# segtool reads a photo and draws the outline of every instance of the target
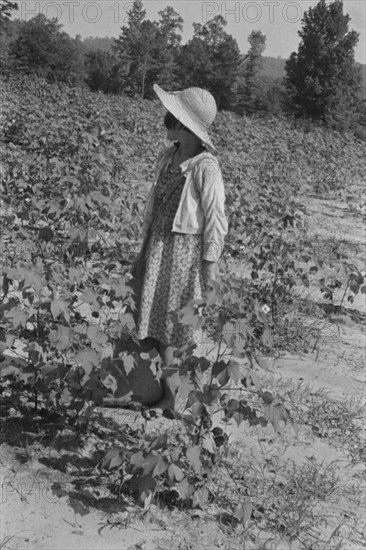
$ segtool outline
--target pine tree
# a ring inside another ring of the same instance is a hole
[[[13,11],[16,11],[18,8],[18,4],[9,0],[1,0],[0,5],[0,18],[2,22],[5,19],[9,19],[11,16]]]
[[[170,89],[177,86],[178,82],[177,77],[177,57],[181,48],[181,43],[182,37],[180,33],[183,31],[183,19],[173,8],[168,6],[163,10],[158,12],[160,17],[158,24],[158,42],[159,46],[155,52],[158,66],[156,73],[151,75],[151,84],[156,81],[164,88],[166,87]],[[150,85],[150,90],[152,89]]]
[[[49,20],[42,14],[38,14],[30,20],[23,23],[18,37],[10,46],[10,53],[13,59],[13,68],[18,71],[31,74],[32,73],[46,78],[50,80],[62,81],[71,84],[75,84],[81,81],[83,77],[83,66],[81,58],[81,53],[77,40],[70,38],[68,34],[60,30],[62,25],[58,23],[56,19]]]
[[[236,108],[243,113],[250,114],[264,108],[264,84],[262,80],[258,79],[258,73],[262,66],[262,55],[266,46],[266,38],[261,31],[252,31],[248,38],[250,49],[241,63],[242,67],[238,81],[237,90],[237,104]]]
[[[343,0],[336,0],[327,6],[325,0],[320,0],[317,5],[305,12],[302,22],[302,28],[298,34],[302,39],[297,52],[293,52],[285,66],[286,73],[285,82],[290,108],[297,117],[304,116],[308,118],[321,120],[327,124],[332,125],[342,124],[342,128],[352,125],[355,111],[359,103],[360,89],[360,71],[355,67],[354,50],[359,38],[359,34],[353,30],[348,31],[350,16],[343,14]]]
[[[157,22],[144,19],[147,12],[143,9],[142,0],[134,0],[132,7],[129,11],[127,25],[121,28],[121,34],[115,42],[114,49],[121,63],[129,62],[129,73],[125,76],[124,91],[131,95],[139,95],[143,98],[149,98],[154,97],[153,88],[153,83],[158,82],[163,85],[174,83],[175,57],[179,47],[181,36],[178,31],[182,30],[183,19],[170,6],[159,13],[161,19]]]
[[[86,77],[85,80],[87,84],[92,91],[96,91],[100,90],[106,93],[117,94],[123,91],[123,86],[124,78],[129,70],[129,65],[123,66],[111,52],[100,50],[88,52],[85,56]]]
[[[143,85],[144,75],[144,69],[146,73],[148,58],[148,51],[150,46],[144,37],[144,31],[148,33],[152,31],[151,26],[147,31],[145,17],[147,12],[143,8],[142,0],[134,0],[132,7],[127,13],[128,20],[127,25],[122,27],[119,38],[114,41],[113,49],[122,64],[129,63],[129,71],[124,80],[124,92],[132,96],[139,94],[144,95]],[[151,40],[153,36],[149,35],[147,39]]]
[[[10,19],[14,11],[18,10],[18,5],[10,0],[1,0],[0,7],[0,72],[5,73],[11,71],[10,46],[11,42],[15,40],[20,30],[21,22],[19,21],[14,22]]]
[[[186,45],[182,46],[178,59],[180,87],[196,86],[206,88],[214,95],[219,110],[229,107],[233,88],[238,72],[240,57],[240,52],[236,40],[223,29],[227,22],[221,15],[217,15],[205,24],[194,23],[194,36]]]

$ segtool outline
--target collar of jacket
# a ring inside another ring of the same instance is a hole
[[[189,172],[195,165],[203,159],[212,159],[217,160],[211,153],[207,151],[203,151],[203,152],[195,156],[184,161],[179,165],[181,169],[182,174]],[[175,144],[166,150],[163,154],[161,158],[158,166],[157,175],[159,174],[165,163],[170,161],[176,149]]]

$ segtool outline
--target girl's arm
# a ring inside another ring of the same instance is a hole
[[[224,243],[224,239],[228,231],[228,224],[225,212],[225,193],[221,170],[216,157],[203,160],[200,172],[199,182],[201,201],[201,206],[203,210],[205,218],[205,224],[203,236],[204,248],[203,255],[203,259],[208,262],[218,262],[221,255]],[[213,268],[206,268],[213,272]]]
[[[203,260],[203,264],[202,273],[205,284],[211,286],[213,281],[217,281],[218,275],[217,262],[207,261],[208,260]]]

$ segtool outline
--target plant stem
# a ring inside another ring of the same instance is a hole
[[[35,416],[37,416],[38,410],[38,378],[37,373],[35,377],[34,394],[34,398],[35,406],[34,410],[35,412]]]
[[[340,308],[342,308],[343,302],[347,291],[349,287],[350,279],[350,277],[348,277],[347,284],[340,303]]]

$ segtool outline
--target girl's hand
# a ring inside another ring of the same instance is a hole
[[[133,278],[140,278],[143,270],[143,265],[141,254],[138,254],[134,260],[133,261],[131,267],[130,272]]]
[[[138,266],[139,259],[139,255],[134,258],[134,259],[131,266],[130,272],[133,278],[134,276],[135,278],[137,270]]]
[[[214,287],[211,282],[217,282],[218,276],[218,274],[217,263],[204,260],[203,262],[203,266],[202,270],[204,283],[207,286],[212,286]]]

